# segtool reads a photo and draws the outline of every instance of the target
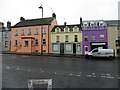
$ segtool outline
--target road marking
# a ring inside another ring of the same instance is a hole
[[[72,76],[71,72],[69,75]]]
[[[21,57],[31,57],[29,56],[21,55],[23,56]]]
[[[75,75],[78,76],[82,76],[80,75]]]
[[[17,71],[20,71],[21,70],[19,66],[17,66]]]
[[[41,71],[42,74],[44,71]]]
[[[12,58],[16,58],[16,56],[11,56]]]
[[[28,69],[28,72],[32,70]]]
[[[10,69],[10,67],[5,67],[8,69]]]
[[[53,73],[56,74],[57,74],[57,72]]]
[[[120,77],[117,78],[120,79]]]

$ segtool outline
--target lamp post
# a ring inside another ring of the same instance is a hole
[[[42,9],[42,20],[41,33],[41,55],[43,55],[43,8],[41,3],[41,7],[40,5],[39,9]]]

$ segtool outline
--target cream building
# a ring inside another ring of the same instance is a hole
[[[81,49],[82,45],[81,47],[82,43],[82,32],[80,28],[80,24],[74,25],[68,25],[64,24],[66,25],[59,25],[54,27],[51,34],[51,53],[58,54],[82,54],[82,47]]]

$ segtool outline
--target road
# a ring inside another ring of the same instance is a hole
[[[118,73],[118,65],[119,61],[117,60],[97,60],[95,59],[87,60],[84,58],[75,58],[59,57],[55,57],[37,56],[22,55],[8,54],[3,54],[2,59],[2,82],[3,88],[28,88],[28,81],[32,79],[52,79],[52,88],[118,88],[118,80],[120,80],[120,73]]]

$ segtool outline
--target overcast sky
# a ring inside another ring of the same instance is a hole
[[[6,23],[7,21],[11,21],[12,25],[17,24],[15,23],[19,22],[21,16],[22,16],[26,19],[30,19],[41,18],[41,11],[38,7],[42,4],[44,9],[44,17],[50,17],[52,16],[52,12],[56,13],[57,19],[58,24],[63,24],[66,20],[67,24],[78,24],[80,20],[79,19],[81,16],[83,19],[84,20],[109,20],[118,19],[118,4],[119,0],[0,0],[0,22],[4,22],[6,26]]]

